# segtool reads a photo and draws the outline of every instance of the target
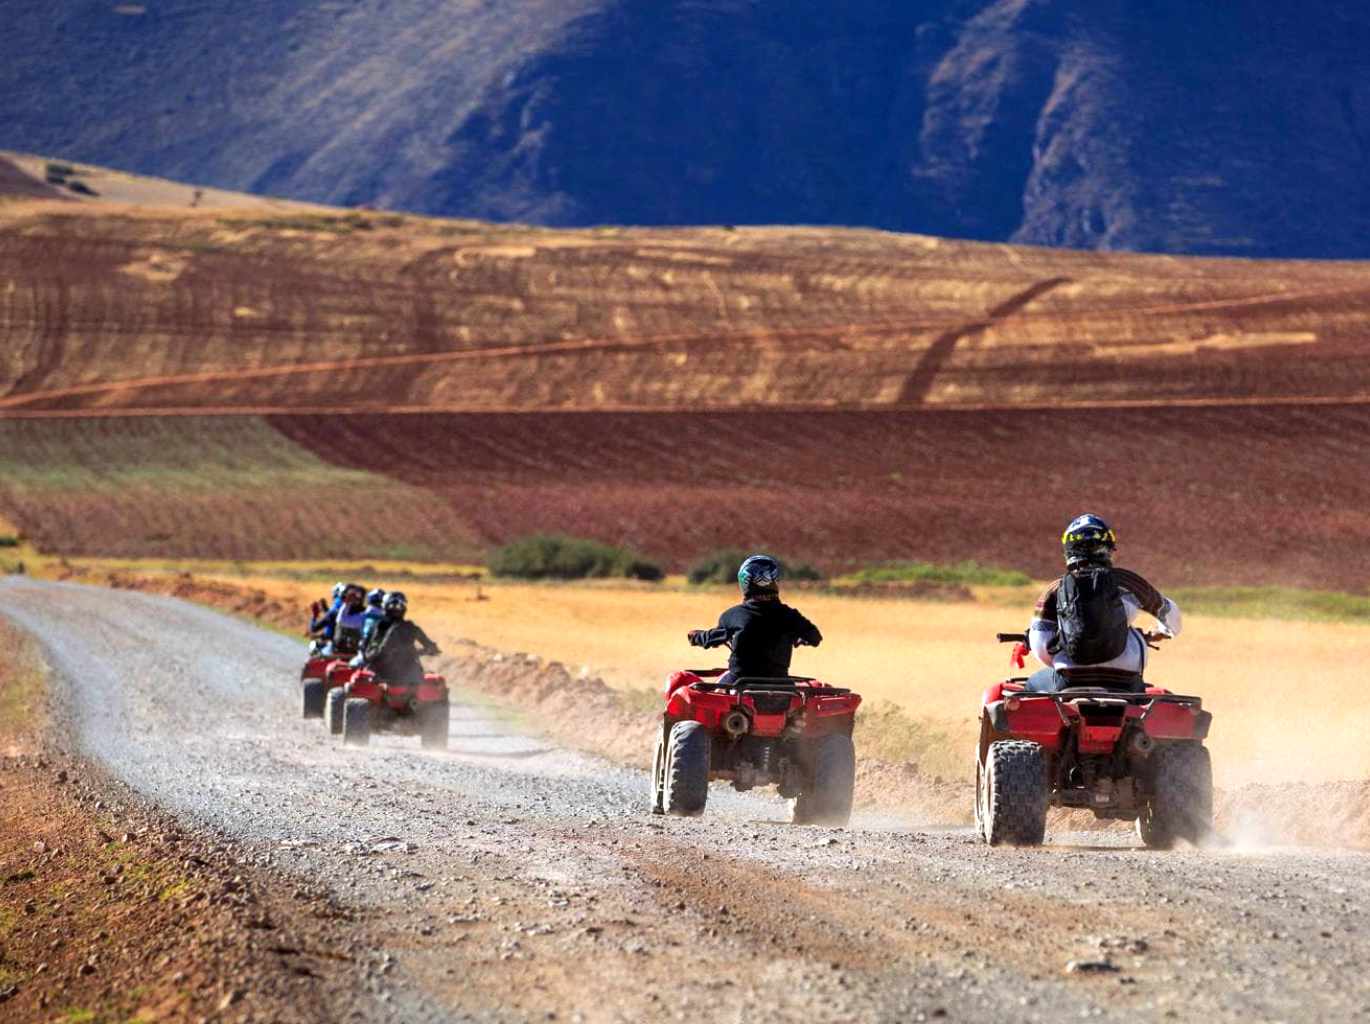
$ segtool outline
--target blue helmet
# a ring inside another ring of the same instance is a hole
[[[1112,553],[1116,548],[1116,533],[1100,516],[1086,513],[1076,517],[1067,527],[1062,536],[1063,552],[1068,568],[1080,564],[1092,564],[1107,565],[1111,563]]]
[[[375,588],[367,593],[366,598],[366,604],[370,607],[381,607],[385,597],[385,591],[380,588]]]
[[[748,557],[743,561],[738,571],[737,580],[744,597],[759,593],[775,593],[783,576],[783,571],[778,561],[769,555],[756,554]]]
[[[332,597],[335,602],[341,599],[347,587],[347,584],[343,582],[337,582],[332,590]]]

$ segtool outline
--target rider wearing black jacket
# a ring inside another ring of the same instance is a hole
[[[777,587],[782,575],[780,565],[767,555],[754,555],[745,560],[739,570],[738,579],[745,601],[723,612],[715,629],[690,631],[688,637],[690,644],[708,649],[726,644],[733,650],[729,659],[729,675],[736,677],[788,677],[793,648],[798,644],[820,645],[822,637],[817,627],[798,611],[780,601]]]
[[[406,619],[407,603],[403,594],[394,591],[386,597],[384,605],[385,618],[378,626],[376,636],[380,637],[366,651],[366,664],[380,680],[397,683],[416,684],[423,681],[423,669],[418,655],[432,656],[440,653],[439,649],[418,625]]]

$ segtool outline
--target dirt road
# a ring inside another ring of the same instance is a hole
[[[986,850],[965,832],[915,832],[889,820],[859,820],[848,831],[791,827],[782,801],[716,792],[702,821],[650,817],[643,775],[561,751],[520,733],[502,715],[472,701],[455,709],[448,755],[421,754],[414,740],[381,737],[368,751],[344,750],[297,712],[300,643],[196,606],[165,598],[10,578],[0,582],[0,611],[39,638],[56,673],[57,710],[79,751],[189,823],[231,837],[243,862],[301,885],[324,887],[355,913],[356,941],[344,950],[371,998],[356,1001],[353,1019],[388,1021],[750,1021],[1163,1019],[1260,1020],[1354,1019],[1370,1010],[1365,906],[1370,895],[1370,857],[1356,853],[1237,849],[1154,854],[1099,836],[1057,835],[1041,851]],[[251,993],[223,1018],[253,1019]],[[1071,961],[1109,967],[1067,972]]]

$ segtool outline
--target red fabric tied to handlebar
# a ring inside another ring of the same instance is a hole
[[[1020,669],[1024,669],[1026,664],[1026,656],[1028,652],[1028,647],[1020,641],[1014,645],[1010,657],[1010,666]]]

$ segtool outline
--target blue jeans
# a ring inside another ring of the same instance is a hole
[[[1070,685],[1065,678],[1052,667],[1045,667],[1031,674],[1025,685],[1026,691],[1043,693],[1056,692]]]

